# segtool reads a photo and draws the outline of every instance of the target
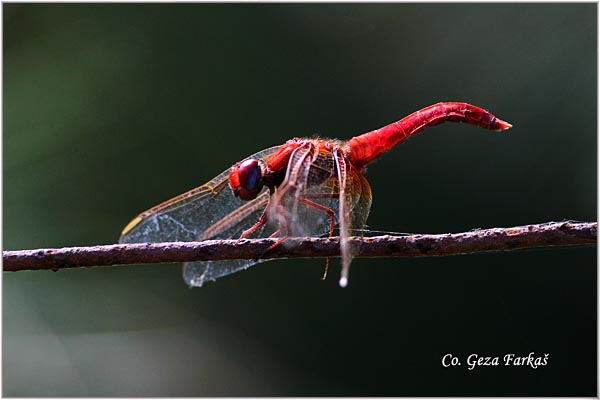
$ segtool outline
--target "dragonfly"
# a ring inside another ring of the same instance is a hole
[[[269,237],[279,239],[268,249],[286,245],[286,239],[293,237],[333,236],[336,228],[339,232],[341,267],[340,286],[347,286],[350,263],[358,250],[349,244],[350,231],[363,231],[371,206],[371,189],[364,175],[365,167],[386,152],[418,132],[444,122],[462,122],[494,131],[504,131],[511,128],[511,124],[500,119],[482,108],[462,102],[440,102],[417,111],[396,122],[345,141],[320,138],[294,138],[281,145],[262,150],[237,163],[205,184],[155,206],[135,217],[122,231],[120,243],[199,241],[214,239],[257,238]],[[234,273],[266,260],[249,260],[198,261],[184,263],[183,278],[189,286],[201,286],[206,282]]]

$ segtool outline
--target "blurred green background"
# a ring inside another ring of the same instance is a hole
[[[96,4],[4,4],[3,177],[3,243],[6,250],[115,243],[123,226],[140,211],[203,183],[246,156],[296,136],[319,135],[344,139],[377,128],[437,101],[465,101],[486,108],[515,127],[504,135],[461,124],[444,124],[415,137],[368,167],[374,197],[369,227],[375,230],[435,233],[563,220],[596,221],[597,4]],[[3,391],[5,396],[220,396],[596,395],[596,248],[570,248],[422,259],[357,259],[352,265],[349,288],[339,289],[337,259],[327,281],[321,282],[324,260],[282,260],[265,263],[197,289],[187,289],[178,264],[12,273],[3,274]],[[525,355],[549,353],[549,366],[542,368],[441,368],[442,355]]]

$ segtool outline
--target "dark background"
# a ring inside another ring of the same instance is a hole
[[[368,224],[374,230],[438,233],[562,220],[596,221],[596,113],[597,107],[596,4],[190,4],[150,5],[4,4],[3,149],[3,238],[4,250],[116,243],[122,227],[140,211],[211,179],[239,159],[295,136],[321,135],[343,139],[377,128],[437,101],[468,101],[514,124],[513,130],[501,135],[463,124],[444,124],[415,137],[368,167],[367,175],[375,196]],[[348,289],[338,288],[339,266],[335,259],[328,281],[321,282],[324,260],[282,260],[261,264],[196,290],[185,287],[179,265],[132,266],[45,272],[6,273],[3,277],[3,383],[5,396],[221,396],[588,395],[596,395],[596,248],[569,248],[421,259],[355,259]],[[493,356],[533,353],[549,353],[548,366],[534,370],[529,367],[464,368],[469,353]],[[449,352],[461,358],[463,367],[441,368],[441,358]]]

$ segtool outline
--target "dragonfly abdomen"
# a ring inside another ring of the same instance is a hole
[[[484,109],[466,103],[456,102],[441,102],[417,111],[401,120],[381,128],[353,138],[346,145],[345,150],[355,167],[360,168],[379,157],[385,152],[402,142],[409,137],[423,130],[427,127],[438,125],[446,121],[455,122],[462,122],[496,131],[502,131],[508,129],[513,125],[499,119]]]

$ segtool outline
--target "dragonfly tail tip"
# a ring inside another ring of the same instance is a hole
[[[505,121],[499,120],[498,118],[498,131],[502,131],[510,129],[513,125]]]
[[[347,277],[343,276],[342,276],[339,281],[339,283],[340,287],[344,288],[347,287],[348,281]]]

